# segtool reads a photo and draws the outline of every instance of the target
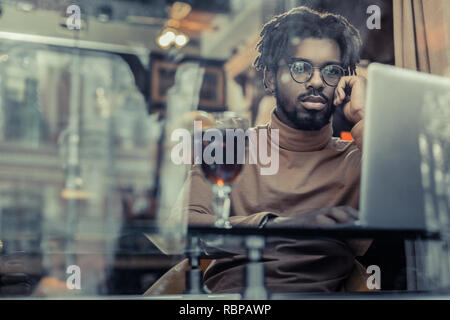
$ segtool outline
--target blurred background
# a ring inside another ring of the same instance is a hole
[[[264,91],[261,75],[252,66],[256,54],[255,47],[262,27],[272,16],[304,4],[318,10],[342,14],[359,29],[364,43],[358,72],[363,75],[368,64],[375,61],[395,65],[393,0],[251,0],[26,0],[22,1],[2,0],[0,6],[0,246],[3,256],[23,254],[31,288],[29,293],[35,296],[141,294],[166,271],[184,257],[163,255],[147,238],[139,228],[154,220],[164,203],[172,201],[178,192],[175,187],[168,193],[173,196],[164,198],[168,183],[185,178],[160,174],[168,170],[164,152],[164,131],[183,113],[196,110],[211,111],[234,111],[244,116],[254,125],[265,124],[276,101]],[[366,258],[393,270],[381,280],[386,282],[383,288],[401,289],[405,287],[402,243],[374,244]],[[82,273],[81,290],[68,290],[66,286],[66,267],[74,264],[80,266]],[[367,7],[375,4],[381,8],[381,29],[368,30],[366,23],[368,18]],[[334,135],[338,137],[352,128],[338,111],[333,119]],[[72,5],[78,6],[79,12],[67,9]],[[376,250],[385,250],[382,259]]]

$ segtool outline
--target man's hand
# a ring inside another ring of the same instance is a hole
[[[363,128],[365,108],[366,86],[366,79],[361,76],[349,76],[341,78],[336,88],[334,104],[337,106],[342,104],[345,100],[346,95],[344,90],[347,85],[351,90],[350,101],[343,106],[343,112],[347,120],[355,124],[351,131],[351,135],[352,135],[358,148],[362,151],[363,137]]]
[[[335,97],[334,104],[337,106],[341,105],[344,102],[346,95],[344,90],[347,86],[351,88],[351,92],[350,101],[346,103],[343,107],[343,111],[346,119],[355,124],[364,119],[365,100],[366,94],[366,79],[361,76],[347,76],[341,78],[335,90]]]
[[[353,222],[358,219],[358,211],[350,206],[342,206],[338,207],[333,207],[320,209],[290,217],[277,217],[268,221],[265,226],[266,228],[275,227],[324,227]]]

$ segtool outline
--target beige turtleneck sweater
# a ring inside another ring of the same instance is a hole
[[[267,125],[258,127],[257,130],[265,129],[270,130],[279,128],[279,171],[274,175],[260,175],[260,164],[247,164],[232,187],[230,220],[233,225],[258,227],[265,216],[272,214],[285,217],[297,215],[321,208],[347,205],[358,209],[361,157],[361,152],[354,142],[343,141],[333,137],[331,123],[318,131],[303,131],[294,129],[284,124],[272,113],[271,121]],[[332,240],[301,240],[269,238],[264,255],[267,285],[272,292],[325,291],[335,291],[364,286],[365,276],[361,267],[353,257],[365,254],[368,244],[356,241],[340,242]],[[243,280],[245,256],[236,256],[213,261],[205,273],[205,284],[214,292],[240,292],[243,288]],[[194,166],[187,181],[191,186],[187,206],[190,225],[211,225],[215,219],[212,207],[212,193],[210,184],[205,180],[199,168]]]
[[[358,209],[361,157],[361,152],[354,142],[348,142],[332,137],[331,123],[318,131],[303,131],[294,129],[282,123],[272,111],[271,121],[264,126],[258,126],[256,130],[267,129],[270,133],[272,129],[279,129],[279,171],[274,175],[260,175],[260,164],[246,164],[232,187],[230,220],[233,225],[258,227],[265,217],[269,214],[286,217],[297,215],[321,208],[347,205]],[[355,260],[355,256],[363,255],[369,246],[368,242],[352,240],[345,242],[329,239],[299,240],[285,238],[269,237],[264,251],[265,275],[266,284],[271,292],[340,291],[366,290],[367,275],[361,265]],[[193,166],[186,184],[191,186],[184,195],[184,210],[188,212],[189,225],[212,225],[216,219],[213,213],[211,185],[204,178],[199,167]],[[204,275],[205,284],[215,293],[228,293],[243,292],[246,257],[241,255],[231,257],[215,260],[210,264]],[[167,273],[167,277],[173,277],[187,266],[185,261]],[[159,291],[152,288],[146,294],[151,294]]]
[[[231,198],[231,216],[230,220],[233,225],[258,226],[262,219],[269,213],[274,213],[280,216],[291,216],[320,208],[347,205],[358,208],[361,152],[353,142],[343,141],[332,137],[332,128],[330,124],[318,131],[303,131],[294,129],[284,124],[272,112],[272,121],[266,125],[256,129],[268,129],[270,139],[270,129],[279,129],[279,169],[276,175],[261,175],[260,164],[246,164],[232,187]],[[212,224],[215,219],[212,207],[212,194],[211,187],[205,179],[199,167],[194,167],[190,173],[189,179],[191,188],[188,204],[190,224]]]

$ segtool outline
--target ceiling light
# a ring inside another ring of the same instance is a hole
[[[186,35],[182,34],[178,34],[175,38],[175,43],[177,47],[182,47],[186,45],[188,41],[188,37]]]
[[[172,33],[164,33],[166,34],[162,34],[158,39],[158,43],[161,47],[165,48],[170,46],[174,40],[175,39],[175,35]]]
[[[169,47],[175,43],[178,33],[176,30],[168,28],[166,28],[166,30],[165,28],[159,37],[158,37],[157,41],[159,46],[165,49]]]
[[[174,45],[179,48],[183,47],[188,43],[189,39],[186,35],[179,31],[175,29],[171,28],[165,28],[157,39],[157,42],[160,47],[164,49],[167,49]]]
[[[167,40],[170,42],[172,42],[176,39],[176,35],[175,32],[171,31],[168,31],[162,36],[168,39]]]
[[[171,45],[171,41],[166,37],[168,36],[162,35],[158,38],[157,42],[158,40],[158,45],[163,48],[167,48]]]

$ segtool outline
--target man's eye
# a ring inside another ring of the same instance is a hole
[[[306,69],[305,64],[306,63],[300,62],[293,64],[292,69],[293,72],[298,73],[304,73]]]
[[[327,66],[325,70],[327,74],[335,76],[341,76],[342,74],[342,73],[341,69],[335,66]]]

